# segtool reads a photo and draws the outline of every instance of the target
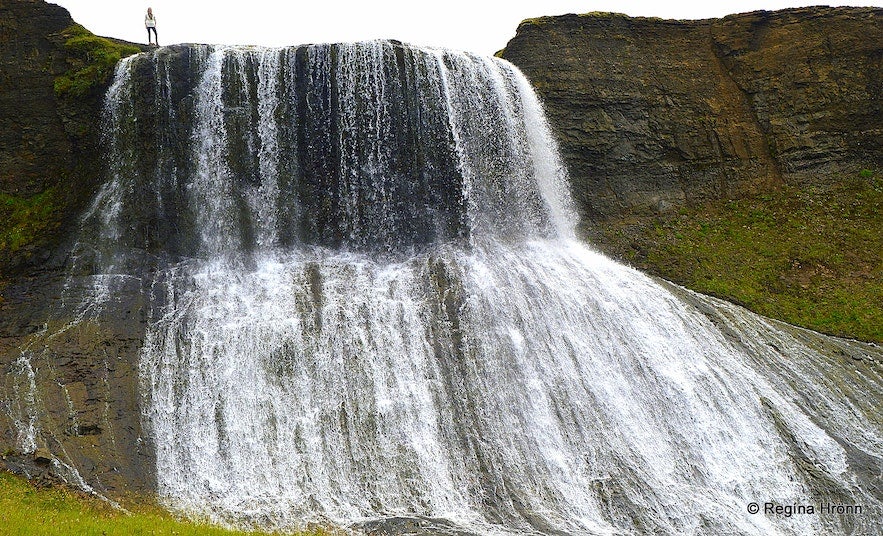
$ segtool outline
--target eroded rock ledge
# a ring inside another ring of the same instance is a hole
[[[573,190],[588,225],[599,221],[666,212],[707,199],[736,198],[789,182],[821,184],[837,179],[843,171],[880,168],[883,154],[883,9],[812,7],[773,12],[761,11],[701,21],[674,21],[601,13],[527,19],[500,55],[520,67],[536,87],[544,101],[572,177]]]

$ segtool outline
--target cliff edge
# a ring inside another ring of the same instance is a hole
[[[44,268],[76,216],[94,193],[102,178],[102,160],[99,153],[101,99],[116,63],[123,56],[141,51],[141,47],[95,36],[74,22],[65,8],[39,0],[11,0],[0,3],[0,282],[33,269],[40,270]]]
[[[78,217],[103,180],[103,160],[100,153],[101,101],[116,62],[123,56],[142,50],[139,46],[95,36],[74,22],[65,8],[38,0],[5,0],[0,3],[0,369],[3,379],[0,383],[0,465],[38,480],[62,477],[75,484],[71,466],[87,470],[96,491],[125,488],[132,492],[151,485],[149,456],[141,447],[136,368],[137,336],[126,333],[128,319],[123,313],[116,332],[90,324],[85,329],[64,327],[70,319],[52,319],[50,313],[61,301],[66,257]],[[36,434],[19,415],[29,415],[47,426],[47,435]],[[39,355],[32,370],[23,370],[22,355]],[[58,336],[39,338],[47,330],[56,330]]]
[[[828,333],[883,341],[883,275],[881,271],[883,166],[883,9],[811,7],[772,12],[761,11],[701,21],[674,21],[601,13],[538,18],[524,21],[500,55],[518,66],[535,86],[543,101],[570,173],[573,193],[583,216],[583,235],[604,252],[675,282],[743,304],[758,312]]]
[[[538,89],[558,136],[583,213],[591,221],[667,211],[702,200],[736,197],[788,182],[814,182],[843,170],[879,168],[883,157],[883,9],[815,7],[772,12],[762,11],[704,21],[670,21],[600,13],[525,20],[500,56],[517,65]]]

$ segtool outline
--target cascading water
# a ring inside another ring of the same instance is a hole
[[[106,101],[110,179],[84,220],[75,270],[101,275],[87,306],[96,308],[134,278],[143,289],[148,326],[140,357],[144,418],[156,450],[157,487],[161,498],[174,509],[224,522],[290,529],[314,521],[390,531],[575,534],[870,534],[881,512],[882,449],[880,351],[870,346],[852,367],[819,350],[821,340],[719,302],[662,284],[593,252],[573,238],[575,219],[563,171],[538,101],[520,72],[502,60],[377,42],[278,49],[191,47],[167,48],[122,61]],[[746,511],[750,502],[790,505],[850,504],[863,506],[862,514],[773,515]]]

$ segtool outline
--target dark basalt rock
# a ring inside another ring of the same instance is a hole
[[[66,54],[52,37],[74,23],[67,11],[58,6],[35,0],[4,1],[0,8],[0,102],[0,187],[4,193],[28,196],[41,192],[54,183],[63,170],[71,166],[74,141],[66,134],[65,125],[68,119],[55,97],[53,79],[67,70],[65,59]]]
[[[532,82],[543,99],[571,175],[573,191],[588,224],[669,211],[706,200],[737,198],[789,181],[818,184],[835,179],[840,172],[880,166],[883,161],[883,122],[880,117],[883,100],[883,10],[876,8],[839,8],[813,7],[772,12],[762,11],[702,21],[677,21],[628,17],[615,14],[564,15],[524,21],[500,56],[516,64]]]
[[[72,58],[61,32],[75,24],[66,9],[40,0],[4,0],[0,5],[0,194],[26,200],[49,190],[54,192],[53,210],[45,232],[20,250],[0,249],[0,381],[0,450],[4,455],[0,465],[38,480],[73,482],[64,464],[86,470],[85,479],[100,492],[153,489],[151,450],[142,442],[138,391],[137,356],[143,325],[130,316],[135,307],[122,296],[119,301],[118,321],[100,328],[84,324],[50,339],[41,335],[73,321],[62,314],[50,317],[50,311],[60,311],[67,256],[79,216],[102,182],[104,163],[99,150],[103,87],[83,97],[71,98],[55,94],[54,79],[70,70]],[[34,391],[40,400],[36,412],[45,433],[36,438],[36,451],[20,452],[12,405],[26,397],[15,364],[24,350],[35,354]]]
[[[336,87],[343,82],[326,72],[323,76],[310,70],[307,46],[279,51],[282,74],[288,86],[280,90],[277,122],[286,126],[276,141],[280,146],[278,167],[280,194],[278,205],[264,208],[277,214],[280,246],[305,244],[386,252],[418,247],[440,240],[466,236],[460,180],[451,141],[439,126],[447,121],[439,109],[422,106],[424,89],[414,82],[419,64],[411,50],[393,41],[384,51],[383,65],[390,71],[387,102],[390,106],[388,132],[359,136],[342,135],[342,105]],[[199,112],[197,100],[210,46],[173,45],[133,60],[131,82],[131,117],[117,135],[138,150],[129,173],[139,178],[127,216],[131,231],[122,235],[121,244],[180,259],[199,250],[197,217],[188,201],[189,192],[179,189],[171,178],[196,174],[191,127]],[[221,122],[225,131],[224,167],[236,181],[230,194],[241,213],[235,226],[240,232],[230,247],[247,249],[254,244],[254,224],[249,218],[245,192],[261,184],[257,100],[258,84],[259,59],[252,55],[225,57],[222,68]],[[367,169],[374,147],[383,147],[388,177],[364,172],[353,178],[354,168]],[[154,176],[164,177],[151,187],[163,191],[162,200],[154,202],[141,184],[151,184]],[[335,73],[339,45],[322,46]],[[392,201],[377,202],[369,197],[377,189]],[[368,107],[372,104],[359,101],[355,107]]]
[[[680,22],[609,16],[566,16],[525,22],[502,55],[527,73],[542,96],[572,176],[574,194],[589,223],[669,210],[704,199],[738,196],[789,181],[824,180],[838,170],[882,165],[881,96],[883,92],[883,9],[809,8],[775,13],[759,12],[712,21]],[[134,282],[109,304],[101,325],[84,321],[65,331],[75,312],[60,306],[63,285],[71,302],[90,289],[90,281],[64,278],[73,225],[102,179],[99,145],[100,95],[82,99],[59,99],[52,81],[68,69],[67,54],[57,33],[74,23],[65,9],[37,0],[4,0],[0,6],[0,192],[28,198],[55,186],[65,197],[56,228],[26,255],[0,259],[0,279],[6,280],[0,303],[0,448],[3,466],[39,479],[57,469],[56,460],[74,467],[101,493],[154,489],[153,449],[142,429],[137,361],[146,323],[139,300],[150,292]],[[21,395],[20,374],[13,373],[22,350],[32,351],[42,433],[33,452],[19,452],[10,404]],[[448,529],[433,520],[392,520],[384,528],[433,532]],[[335,243],[336,234],[309,228],[317,243]],[[166,222],[132,222],[154,228],[156,236],[169,236]],[[438,290],[451,290],[441,266],[436,276]],[[328,174],[314,169],[318,189]],[[446,307],[453,308],[459,298],[453,293]],[[878,468],[868,464],[868,476]]]
[[[69,237],[77,217],[94,194],[103,177],[103,160],[99,150],[102,97],[107,83],[102,82],[86,95],[78,96],[63,95],[56,91],[55,81],[70,71],[74,65],[82,65],[83,58],[65,46],[68,36],[64,33],[75,24],[65,8],[39,0],[9,0],[0,4],[0,194],[6,199],[28,200],[42,195],[45,206],[39,222],[31,222],[37,233],[20,248],[0,242],[0,281],[43,267]],[[7,231],[6,214],[0,210],[0,231]]]

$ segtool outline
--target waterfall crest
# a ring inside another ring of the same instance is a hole
[[[148,327],[139,356],[145,422],[155,448],[158,494],[174,509],[228,523],[291,529],[310,521],[403,531],[496,534],[820,534],[871,531],[875,515],[751,515],[748,504],[856,504],[879,514],[883,440],[878,403],[883,389],[879,349],[827,340],[658,282],[595,253],[574,239],[575,216],[564,171],[537,98],[516,68],[501,60],[381,42],[276,49],[196,46],[161,49],[121,61],[107,99],[107,137],[110,177],[85,218],[74,269],[98,276],[88,306],[97,307],[134,278],[142,288]],[[843,345],[842,360],[821,349]]]
[[[262,49],[200,46],[183,49],[165,49],[123,61],[108,96],[107,118],[113,178],[94,204],[95,217],[103,219],[97,241],[108,241],[107,250],[135,249],[180,258],[239,254],[313,245],[362,252],[408,253],[454,239],[471,240],[477,235],[515,238],[571,235],[576,216],[566,190],[566,177],[535,95],[515,68],[502,60],[376,42],[356,45],[325,45],[278,49]]]

